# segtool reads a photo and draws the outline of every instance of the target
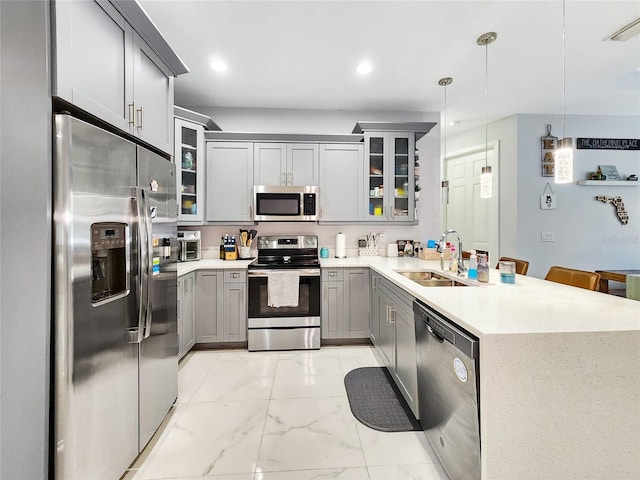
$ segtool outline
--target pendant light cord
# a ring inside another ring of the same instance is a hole
[[[444,88],[444,160],[446,163],[447,157],[447,86],[445,83]]]
[[[489,85],[488,76],[488,41],[485,45],[485,167],[489,166],[488,165],[488,114],[489,102],[488,83]]]
[[[566,14],[565,7],[566,9],[565,0],[563,0],[562,5],[562,139],[566,138],[565,130],[566,102],[566,76],[565,72],[566,68],[565,63],[565,42],[566,44],[565,34],[566,29],[565,20]]]

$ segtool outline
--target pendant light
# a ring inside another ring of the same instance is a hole
[[[445,77],[440,79],[438,83],[439,85],[444,87],[444,154],[443,158],[446,163],[447,156],[447,93],[447,86],[453,82],[453,77]],[[443,197],[443,203],[448,205],[449,201],[449,184],[448,180],[444,180],[441,182]]]
[[[565,20],[566,16],[565,11],[565,0],[563,0],[562,5],[562,80],[563,84],[562,101],[562,137],[558,143],[558,147],[554,154],[555,167],[554,168],[554,179],[555,183],[569,183],[573,181],[573,157],[572,138],[565,137],[565,103],[566,91],[565,58]]]
[[[488,165],[488,81],[488,45],[494,42],[497,38],[497,33],[493,32],[488,32],[477,38],[477,44],[485,47],[485,102],[486,106],[485,115],[485,165],[482,169],[480,180],[480,198],[492,198],[492,173],[491,166]]]

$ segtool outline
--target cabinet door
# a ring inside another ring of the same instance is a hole
[[[286,181],[287,185],[304,186],[314,186],[319,185],[319,149],[317,144],[287,144],[286,165]]]
[[[212,222],[253,222],[253,144],[237,142],[207,142],[207,177],[206,220]]]
[[[195,305],[194,300],[195,274],[189,274],[182,279],[182,301],[179,307],[180,320],[181,320],[179,329],[181,357],[185,355],[195,344]]]
[[[400,308],[395,311],[396,343],[396,382],[416,417],[419,417],[418,407],[417,386],[417,366],[416,343],[413,315],[405,310]]]
[[[363,146],[358,144],[327,144],[320,147],[320,185],[321,221],[363,221]]]
[[[54,81],[53,94],[66,100],[122,130],[129,131],[129,106],[133,101],[133,29],[115,9],[106,2],[97,3],[92,1],[57,1],[53,3],[55,13],[53,17],[55,25],[54,54]]]
[[[346,313],[346,318],[344,330],[344,338],[369,338],[369,269],[347,269],[345,281],[345,304],[344,309]]]
[[[197,281],[197,300],[196,327],[196,340],[198,343],[209,342],[219,342],[223,341],[223,327],[222,323],[223,313],[223,306],[222,302],[223,294],[223,283],[222,274],[216,271],[205,271],[198,272]]]
[[[134,91],[134,103],[135,113],[133,129],[133,133],[141,139],[165,152],[172,153],[173,129],[173,114],[174,92],[173,85],[174,79],[169,70],[155,53],[138,35],[134,33],[133,65]]]
[[[185,224],[201,223],[204,219],[204,184],[205,172],[204,127],[179,119],[175,119],[175,149],[174,158],[176,165],[178,204],[178,222]]]
[[[370,290],[369,313],[369,337],[372,343],[375,347],[379,347],[380,318],[380,314],[379,310],[380,304],[378,285],[380,278],[377,274],[371,273],[370,278]]]
[[[414,133],[390,133],[388,137],[389,165],[387,169],[388,175],[385,179],[385,195],[389,200],[387,209],[389,213],[388,220],[403,222],[415,221],[415,215],[414,193],[415,183],[414,173],[415,159]],[[390,192],[387,187],[391,187]]]
[[[365,136],[365,151],[364,151],[366,175],[365,190],[364,195],[366,199],[366,203],[364,215],[364,220],[368,222],[375,221],[386,221],[389,216],[388,206],[385,200],[389,185],[387,184],[388,154],[388,135],[383,133],[367,133]]]
[[[182,309],[184,293],[184,277],[178,277],[177,282],[177,317],[178,347],[178,359],[181,359],[185,354],[183,349],[183,345],[182,341],[183,337],[182,330],[182,322],[183,320]]]
[[[224,341],[234,342],[247,341],[247,315],[246,292],[246,283],[224,283],[224,298],[223,302],[224,318]]]
[[[321,338],[325,339],[340,338],[344,338],[344,282],[323,282],[322,288],[321,305]]]
[[[379,336],[379,350],[385,366],[389,367],[392,372],[395,370],[395,330],[393,322],[393,309],[394,305],[390,298],[381,290],[379,290],[379,304],[378,308],[380,329]]]
[[[286,166],[286,144],[276,143],[254,143],[254,185],[285,186],[287,181]]]

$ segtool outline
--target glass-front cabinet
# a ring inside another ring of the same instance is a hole
[[[414,190],[415,186],[414,165],[415,140],[413,132],[365,132],[365,156],[367,175],[367,181],[365,221],[402,222],[415,222],[415,209]]]
[[[205,202],[204,195],[205,164],[204,151],[204,127],[181,119],[175,118],[175,158],[177,178],[178,218],[178,222],[185,223],[203,223]]]

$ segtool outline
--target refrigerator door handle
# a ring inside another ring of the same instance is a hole
[[[138,299],[138,326],[127,329],[131,338],[129,343],[141,343],[144,337],[144,332],[146,324],[149,289],[148,270],[148,243],[145,216],[145,197],[143,189],[139,188],[135,188],[135,199],[134,197],[137,232],[137,245],[138,243],[137,260],[138,285],[137,289]]]
[[[149,192],[145,189],[140,188],[141,194],[143,201],[143,218],[144,222],[146,249],[146,257],[142,267],[145,271],[144,285],[146,290],[144,328],[143,333],[143,338],[147,338],[151,335],[152,312],[151,297],[150,293],[151,277],[153,269],[153,249],[152,226],[149,201]]]

